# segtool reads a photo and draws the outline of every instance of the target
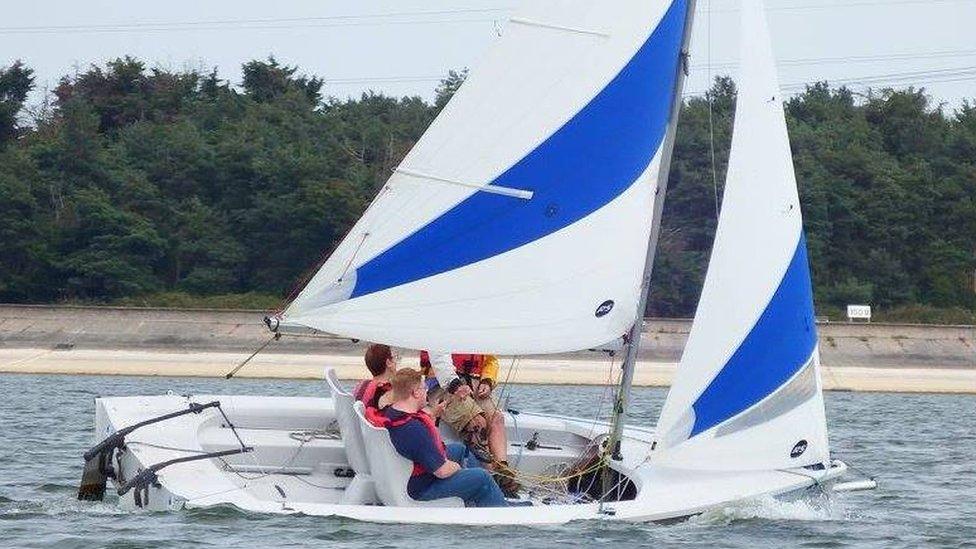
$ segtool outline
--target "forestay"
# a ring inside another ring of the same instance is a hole
[[[785,119],[761,0],[743,0],[741,68],[732,144],[721,213],[707,275],[691,332],[658,426],[655,461],[686,468],[729,470],[774,469],[826,463],[829,456],[819,370],[819,357],[809,269],[800,208]]]
[[[582,349],[620,338],[634,320],[662,150],[672,100],[687,0],[539,0],[530,2],[505,25],[504,34],[397,169],[350,233],[284,313],[282,321],[345,336],[409,347],[506,354],[547,353]]]

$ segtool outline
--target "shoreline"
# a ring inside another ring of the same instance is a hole
[[[222,378],[251,353],[240,352],[138,350],[23,348],[0,348],[0,374],[102,375],[121,376]],[[823,365],[822,370],[823,390],[832,391],[956,394],[976,394],[976,370],[968,368],[831,366]],[[503,380],[512,368],[511,384],[587,385],[605,385],[611,377],[619,372],[619,362],[604,358],[531,357],[520,359],[514,367],[510,358],[501,358],[500,376]],[[359,355],[328,353],[301,354],[291,353],[268,353],[259,355],[239,372],[236,377],[252,379],[322,379],[325,366],[334,367],[342,380],[356,380],[365,377],[365,369]],[[648,360],[639,360],[635,374],[635,387],[665,387],[669,385],[676,367],[676,362]],[[404,366],[417,366],[409,358],[404,361]]]

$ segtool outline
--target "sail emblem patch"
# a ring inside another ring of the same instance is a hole
[[[595,312],[595,316],[598,318],[602,317],[610,313],[613,308],[615,304],[613,300],[607,300],[598,306]]]
[[[795,459],[799,457],[807,450],[808,444],[806,440],[799,440],[793,447],[790,453],[790,457]]]

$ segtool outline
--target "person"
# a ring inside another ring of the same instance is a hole
[[[427,501],[450,497],[460,497],[467,507],[505,507],[509,505],[497,483],[470,453],[464,444],[445,445],[431,417],[423,409],[427,403],[428,391],[420,372],[412,368],[402,368],[393,375],[391,381],[392,404],[381,412],[383,425],[389,430],[391,440],[397,452],[415,464],[407,486],[407,492],[414,500]]]
[[[397,370],[398,357],[388,345],[378,344],[372,344],[367,347],[364,357],[365,364],[373,378],[359,382],[353,390],[353,396],[355,400],[363,402],[367,408],[373,407],[379,409],[385,408],[392,400],[392,394],[389,393],[390,381]]]
[[[494,355],[432,353],[421,351],[421,367],[427,376],[436,398],[442,391],[453,395],[448,401],[443,418],[459,435],[475,455],[486,461],[506,496],[516,497],[520,487],[515,478],[517,473],[509,467],[507,460],[508,443],[504,417],[492,397],[498,374],[498,360]]]

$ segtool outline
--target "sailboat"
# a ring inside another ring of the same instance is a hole
[[[741,69],[733,139],[722,208],[708,270],[689,340],[656,427],[626,424],[628,401],[656,248],[688,52],[695,0],[532,0],[511,18],[503,37],[410,152],[345,239],[287,308],[266,322],[276,334],[304,328],[402,347],[511,355],[555,353],[620,345],[625,359],[610,422],[522,412],[506,414],[509,440],[523,476],[564,480],[562,497],[527,493],[533,508],[464,508],[460,500],[413,501],[405,491],[410,464],[395,452],[384,429],[371,426],[330,370],[326,376],[332,398],[177,395],[97,398],[94,430],[99,443],[88,452],[80,498],[101,499],[110,480],[123,507],[161,509],[232,505],[247,511],[345,517],[376,522],[455,524],[560,524],[584,519],[646,521],[675,519],[752,498],[803,491],[869,488],[868,483],[843,482],[848,465],[830,457],[809,268],[787,129],[761,0],[743,0]],[[596,466],[585,472],[575,467],[588,455]]]

